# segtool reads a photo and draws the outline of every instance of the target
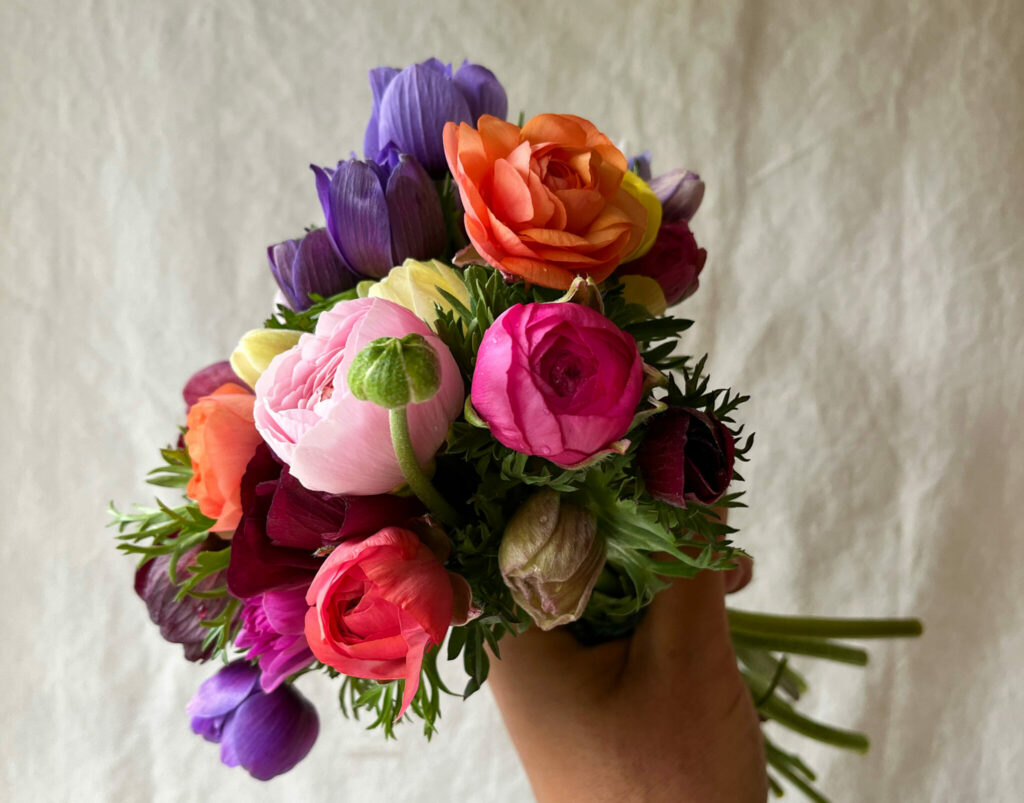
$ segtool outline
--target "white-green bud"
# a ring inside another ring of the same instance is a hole
[[[371,401],[378,405],[389,409],[402,408],[409,404],[426,401],[436,394],[440,385],[440,364],[435,350],[421,334],[409,334],[402,338],[390,337],[379,338],[366,345],[356,356],[349,369],[347,380],[350,391],[357,399]]]
[[[595,516],[583,508],[562,502],[560,494],[544,488],[526,500],[514,514],[503,534],[499,550],[499,566],[504,580],[516,602],[528,612],[535,623],[544,631],[579,619],[589,600],[595,583],[605,563],[606,549],[604,539],[598,534]]]

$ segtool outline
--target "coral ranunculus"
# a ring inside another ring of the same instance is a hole
[[[571,115],[541,114],[528,121],[522,129],[487,115],[481,117],[476,130],[466,124],[447,123],[444,130],[445,153],[465,207],[465,223],[468,236],[479,255],[495,268],[543,286],[567,289],[576,276],[588,276],[599,283],[642,243],[648,214],[641,203],[622,186],[628,160],[590,121]]]
[[[405,678],[405,687],[399,718],[418,690],[423,657],[429,645],[442,643],[454,614],[456,582],[426,545],[412,531],[390,526],[361,541],[342,541],[322,565],[307,593],[306,638],[317,659],[347,675],[382,680]]]
[[[241,516],[240,489],[242,476],[261,439],[253,423],[254,397],[247,388],[228,382],[216,389],[212,394],[200,398],[190,409],[187,418],[187,432],[183,438],[192,462],[193,474],[187,486],[187,495],[197,502],[202,514],[216,520],[210,531],[222,533],[229,539]]]

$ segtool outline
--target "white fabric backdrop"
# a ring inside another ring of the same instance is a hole
[[[568,111],[585,115],[633,149],[652,148],[658,171],[683,164],[704,174],[709,194],[693,228],[710,255],[700,292],[688,302],[693,352],[711,351],[714,377],[753,395],[745,414],[759,441],[747,474],[750,509],[735,517],[758,560],[756,582],[736,602],[750,608],[849,615],[919,614],[929,627],[922,642],[878,645],[866,672],[805,663],[815,688],[807,702],[809,714],[870,731],[874,749],[863,759],[787,739],[803,749],[836,801],[1015,800],[1024,786],[1021,683],[1024,564],[1020,504],[1024,483],[1024,313],[1022,164],[1024,12],[1016,2],[536,2],[480,3],[184,2],[8,0],[0,8],[3,76],[2,161],[2,475],[0,712],[3,771],[0,797],[15,800],[205,800],[528,801],[530,792],[488,694],[448,705],[440,737],[428,746],[409,728],[395,745],[340,718],[327,679],[301,683],[321,708],[322,734],[310,757],[285,779],[263,785],[218,764],[216,749],[190,734],[182,707],[209,668],[186,664],[157,634],[131,589],[132,563],[114,552],[103,505],[150,498],[139,477],[182,418],[179,389],[192,370],[227,354],[240,333],[263,319],[272,288],[263,250],[319,215],[308,162],[329,163],[359,147],[371,99],[364,73],[373,65],[468,57],[491,66],[508,88],[511,112]]]

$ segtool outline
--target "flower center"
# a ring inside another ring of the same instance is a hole
[[[552,360],[547,367],[545,380],[558,396],[565,398],[573,396],[581,382],[589,377],[593,372],[578,355],[568,351],[563,351]]]

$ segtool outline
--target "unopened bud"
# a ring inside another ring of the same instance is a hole
[[[386,337],[372,341],[357,354],[350,367],[347,378],[350,391],[357,399],[371,401],[380,406],[393,409],[428,400],[436,394],[440,386],[440,364],[435,350],[421,334],[410,334],[402,338]]]

